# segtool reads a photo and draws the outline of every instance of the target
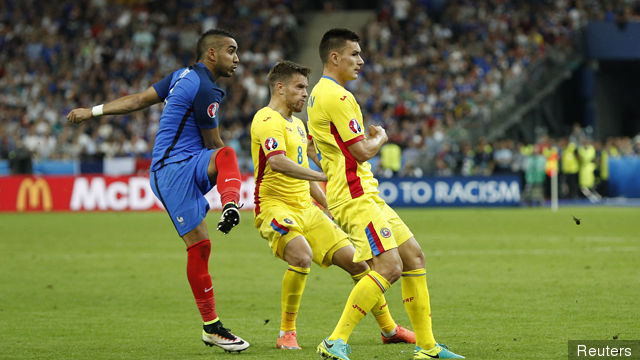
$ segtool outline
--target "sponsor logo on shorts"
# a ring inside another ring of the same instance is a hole
[[[362,130],[359,123],[356,119],[351,119],[349,123],[349,127],[352,132],[356,134],[360,133]]]
[[[385,238],[389,238],[391,235],[391,231],[387,228],[382,228],[380,231],[381,235]]]
[[[184,218],[180,216],[177,216],[176,219],[180,224],[183,224],[184,220]]]
[[[288,218],[285,218],[283,219],[285,223],[289,224],[293,224],[293,221],[292,220]]]
[[[278,147],[278,143],[276,139],[272,137],[269,138],[265,140],[265,148],[269,151],[276,149]]]
[[[207,111],[208,116],[212,118],[216,117],[219,105],[218,102],[213,102],[208,106]]]

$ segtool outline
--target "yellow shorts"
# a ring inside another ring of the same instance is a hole
[[[331,209],[332,214],[336,222],[348,235],[355,248],[354,262],[366,261],[383,252],[397,247],[412,237],[414,235],[393,209],[386,204],[378,195],[366,194]]]
[[[313,262],[323,267],[331,266],[333,255],[337,250],[350,245],[347,235],[320,210],[317,206],[313,205],[305,209],[293,208],[281,203],[275,204],[261,203],[260,212],[255,218],[254,224],[261,236],[268,241],[274,255],[282,259],[284,255],[284,250],[288,242],[298,236],[303,236],[310,246],[313,253]]]

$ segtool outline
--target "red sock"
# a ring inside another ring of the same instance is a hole
[[[188,261],[187,262],[187,276],[196,302],[204,322],[212,321],[217,318],[215,307],[215,301],[211,277],[208,270],[208,263],[211,247],[210,239],[206,239],[192,245],[187,248]]]
[[[223,147],[216,152],[215,163],[217,170],[217,191],[219,192],[222,205],[232,201],[238,204],[239,200],[241,185],[241,178],[235,151],[230,147]]]

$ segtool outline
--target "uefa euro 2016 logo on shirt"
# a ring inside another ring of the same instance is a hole
[[[265,148],[269,151],[276,149],[278,147],[278,143],[276,139],[272,137],[269,138],[265,140]]]
[[[380,232],[383,237],[385,238],[389,238],[391,235],[391,231],[387,228],[381,228]]]
[[[362,130],[360,126],[360,125],[356,119],[351,119],[349,123],[349,127],[352,132],[356,134],[360,133]]]
[[[209,117],[213,118],[217,115],[218,107],[219,106],[218,102],[213,102],[215,103],[212,103],[208,106],[207,111]]]

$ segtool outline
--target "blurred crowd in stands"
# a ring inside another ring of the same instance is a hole
[[[228,91],[221,114],[225,124],[223,138],[236,143],[256,110],[263,106],[268,96],[266,74],[271,64],[282,58],[289,58],[296,48],[295,35],[299,21],[294,15],[294,5],[282,0],[252,1],[161,1],[157,2],[92,0],[86,1],[43,2],[32,0],[1,0],[0,6],[0,155],[5,160],[12,150],[24,147],[37,159],[75,158],[85,156],[147,155],[151,150],[161,110],[160,106],[126,116],[104,117],[76,128],[66,124],[65,116],[73,107],[94,105],[145,89],[171,71],[195,62],[195,46],[200,34],[208,29],[218,27],[233,30],[239,45],[241,63],[233,79],[222,79],[219,84]]]
[[[149,3],[145,1],[73,0],[49,3],[32,0],[0,0],[0,160],[22,155],[37,159],[69,159],[124,156],[149,156],[162,107],[158,106],[126,116],[105,117],[76,127],[67,125],[65,116],[73,107],[93,105],[145,89],[170,71],[194,62],[196,41],[203,31],[215,27],[229,29],[237,35],[241,64],[233,78],[219,81],[228,92],[221,110],[223,139],[239,153],[242,166],[250,166],[249,124],[255,111],[267,103],[266,72],[277,59],[292,58],[299,47],[295,40],[301,26],[300,2],[285,0],[190,1],[178,0]],[[489,174],[512,171],[521,172],[526,167],[522,159],[541,148],[555,148],[560,155],[570,145],[591,141],[588,133],[570,140],[541,138],[537,144],[523,144],[507,139],[487,143],[483,138],[460,142],[455,136],[456,127],[469,118],[487,118],[504,93],[512,93],[525,84],[531,68],[552,58],[563,59],[572,51],[573,36],[590,20],[621,22],[638,20],[640,2],[624,0],[566,0],[544,1],[501,0],[381,0],[375,17],[360,32],[365,64],[360,79],[348,84],[360,103],[367,123],[384,125],[391,141],[382,152],[380,164],[401,159],[401,168],[378,166],[379,175],[398,174],[407,176]],[[621,138],[592,143],[598,154],[614,147],[619,155],[640,154],[640,139]]]

